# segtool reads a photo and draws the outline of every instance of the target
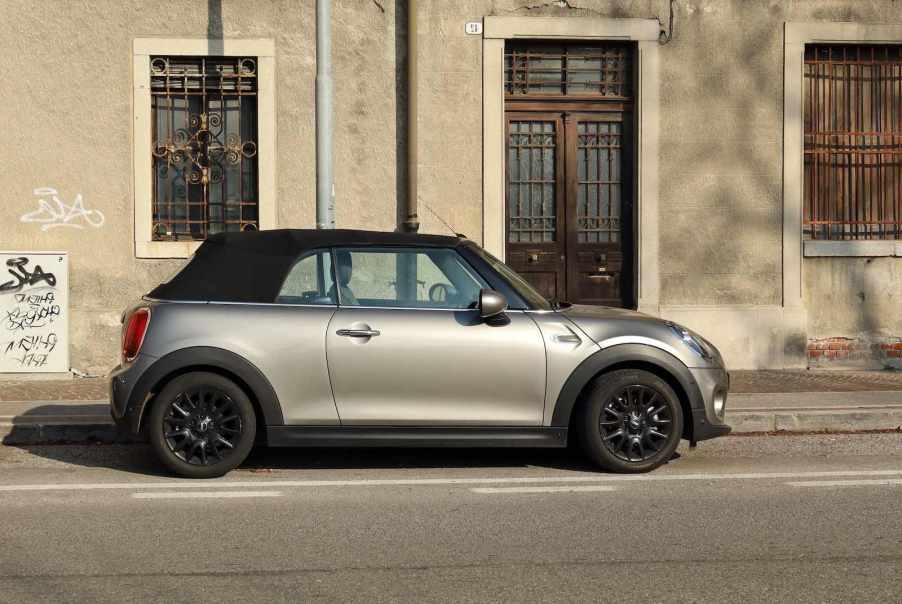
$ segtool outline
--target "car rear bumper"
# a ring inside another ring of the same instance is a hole
[[[136,437],[140,430],[140,415],[144,405],[147,394],[146,389],[138,387],[141,378],[156,359],[146,355],[139,355],[135,360],[129,363],[119,365],[111,371],[109,388],[110,392],[110,411],[112,419],[120,429]]]

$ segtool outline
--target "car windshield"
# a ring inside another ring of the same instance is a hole
[[[508,266],[480,247],[475,245],[470,248],[491,266],[529,305],[538,310],[553,310],[553,304],[543,296],[530,284],[521,276]]]

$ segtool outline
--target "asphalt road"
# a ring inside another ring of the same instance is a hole
[[[162,475],[141,446],[86,446],[0,447],[0,602],[254,601],[259,602],[354,601],[597,602],[740,601],[797,602],[902,601],[902,434],[732,438],[703,444],[650,475],[626,477],[595,473],[566,451],[367,451],[289,450],[256,452],[246,468],[216,481],[184,481]]]

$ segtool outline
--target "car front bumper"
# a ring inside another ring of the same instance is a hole
[[[722,368],[691,368],[691,372],[699,390],[700,398],[693,410],[693,422],[692,441],[696,442],[730,434],[731,428],[724,421],[730,382],[729,372]]]

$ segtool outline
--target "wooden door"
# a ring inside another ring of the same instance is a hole
[[[506,260],[511,267],[522,275],[549,299],[564,299],[566,295],[565,230],[564,207],[564,122],[561,114],[523,113],[508,112],[507,117]]]
[[[629,44],[543,41],[508,41],[505,45],[506,176],[506,262],[548,298],[580,303],[635,307],[634,231],[633,112],[634,46]]]
[[[567,279],[567,301],[610,306],[632,306],[633,261],[632,254],[632,181],[629,168],[630,121],[622,111],[602,114],[565,114],[567,183],[565,208],[567,228],[566,251]]]

